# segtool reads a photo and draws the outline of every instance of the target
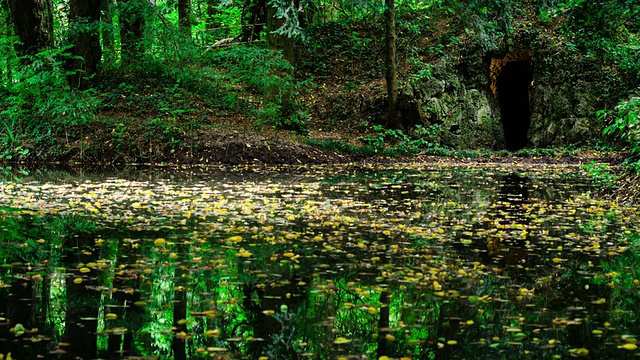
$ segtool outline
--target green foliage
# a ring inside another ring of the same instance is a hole
[[[439,143],[435,140],[440,130],[440,126],[436,124],[425,128],[419,124],[410,136],[401,130],[397,129],[386,129],[380,125],[373,125],[374,134],[361,137],[360,140],[373,148],[375,153],[383,153],[390,145],[392,149],[400,154],[415,154],[423,150],[436,149],[441,147]]]
[[[582,166],[582,170],[586,172],[592,179],[594,185],[600,188],[610,189],[616,186],[617,180],[617,176],[611,172],[609,165],[604,163],[597,163],[593,161],[589,163]]]
[[[311,40],[306,43],[297,45],[306,49],[296,60],[296,71],[307,76],[311,75],[320,78],[325,78],[331,70],[343,72],[346,76],[353,77],[362,74],[376,77],[384,73],[383,65],[377,61],[380,57],[381,43],[367,35],[372,32],[371,25],[335,20],[316,24],[307,28],[306,32]]]
[[[638,54],[640,47],[640,38],[638,34],[640,27],[637,20],[640,15],[640,4],[636,1],[629,1],[607,0],[598,2],[582,0],[569,0],[557,8],[560,13],[565,15],[567,19],[562,27],[573,43],[567,44],[592,57],[602,58],[620,67],[627,82],[635,85],[640,84],[640,58]]]
[[[499,49],[502,41],[506,38],[507,42],[515,30],[514,18],[518,12],[517,0],[480,0],[466,1],[452,0],[442,2],[442,8],[445,12],[454,13],[457,17],[458,21],[462,22],[469,32],[475,34],[474,38],[484,51],[494,51]]]
[[[10,52],[0,52],[1,62],[5,62],[13,70],[10,75],[0,79],[0,91],[3,95],[0,101],[0,157],[7,160],[26,157],[29,153],[29,146],[33,145],[33,141],[38,142],[44,140],[58,129],[64,129],[65,133],[71,127],[88,124],[92,120],[99,101],[93,96],[91,91],[83,91],[69,88],[67,77],[74,74],[64,69],[65,61],[71,58],[68,52],[68,46],[42,51],[32,56],[13,57]],[[0,39],[0,48],[8,49],[18,40],[14,38]]]
[[[633,97],[629,100],[620,102],[616,108],[617,113],[614,121],[603,130],[603,135],[616,135],[625,141],[629,145],[632,152],[636,156],[640,155],[640,129],[637,127],[640,122],[640,97]],[[598,117],[602,122],[606,119],[608,112],[604,110],[598,111]]]
[[[240,47],[230,47],[210,52],[207,57],[208,63],[216,68],[205,69],[203,75],[208,75],[208,79],[224,89],[225,105],[235,110],[246,109],[256,117],[256,125],[269,125],[296,130],[305,130],[307,114],[300,109],[296,99],[299,88],[310,86],[308,82],[296,82],[292,77],[293,67],[279,52],[255,46],[242,46]],[[190,74],[189,79],[203,79]]]

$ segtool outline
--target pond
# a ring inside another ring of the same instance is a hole
[[[0,185],[0,354],[17,359],[56,358],[267,359],[554,359],[577,357],[600,359],[636,357],[640,297],[638,209],[592,198],[593,187],[577,166],[502,164],[469,164],[447,165],[434,163],[379,166],[193,168],[182,170],[155,168],[93,174],[46,171],[7,175]]]

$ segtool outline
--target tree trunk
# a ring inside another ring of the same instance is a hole
[[[102,54],[102,49],[100,43],[100,38],[97,25],[100,19],[101,0],[71,0],[70,5],[69,22],[72,29],[71,42],[73,45],[71,52],[75,57],[70,60],[70,69],[76,73],[70,76],[71,86],[83,89],[88,88],[88,78],[96,73]]]
[[[276,13],[276,8],[270,7],[268,11],[267,24],[267,43],[270,48],[274,50],[281,50],[283,56],[290,64],[294,64],[294,59],[293,38],[283,35],[274,33],[283,23],[282,19],[277,18]],[[271,86],[265,90],[266,101],[275,102],[280,107],[278,116],[282,117],[283,119],[288,118],[294,113],[295,108],[293,100],[293,94],[290,89],[285,89],[275,86]],[[299,128],[287,126],[285,127],[290,130],[300,130]],[[284,120],[284,123],[288,123],[288,120]]]
[[[402,124],[398,115],[398,86],[396,72],[397,72],[396,53],[395,15],[395,0],[385,0],[386,7],[384,12],[385,22],[385,37],[386,41],[385,48],[385,59],[386,79],[388,99],[388,116],[387,127],[397,129],[402,129]]]
[[[122,6],[119,16],[121,27],[121,49],[122,55],[125,60],[129,60],[136,57],[138,53],[142,52],[141,43],[143,33],[144,21],[144,14],[143,10],[146,5],[146,0],[119,0]]]
[[[16,35],[20,38],[21,43],[14,46],[19,55],[32,55],[37,53],[52,46],[53,27],[52,4],[52,0],[9,0],[8,2]]]
[[[179,25],[182,31],[190,38],[192,34],[191,17],[191,0],[178,0],[178,7]]]
[[[267,26],[267,42],[269,47],[275,50],[281,50],[285,59],[287,59],[292,65],[294,61],[294,50],[293,52],[294,39],[287,36],[274,33],[282,25],[284,21],[276,16],[276,8],[270,7],[268,11]]]

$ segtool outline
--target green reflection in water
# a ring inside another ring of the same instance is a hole
[[[487,358],[562,358],[566,357],[619,358],[635,356],[637,325],[637,210],[588,198],[589,185],[570,168],[534,169],[494,166],[448,168],[405,165],[401,168],[290,168],[288,172],[243,167],[222,173],[169,173],[92,177],[43,176],[3,182],[0,186],[1,243],[0,352],[19,359],[71,355],[83,358],[141,356],[181,359],[214,357],[289,359],[312,358]]]

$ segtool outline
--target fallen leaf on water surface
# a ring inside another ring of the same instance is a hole
[[[638,346],[634,343],[625,343],[627,344],[619,345],[618,348],[627,350],[632,351],[638,349]]]
[[[206,347],[207,351],[216,352],[224,352],[228,351],[228,349],[223,347]]]
[[[569,351],[571,355],[576,356],[588,356],[589,354],[589,350],[584,348],[577,348],[575,349],[570,349]]]
[[[205,337],[218,337],[220,335],[220,331],[217,329],[213,329],[215,330],[207,330],[204,334]]]
[[[343,337],[339,337],[334,340],[335,345],[336,344],[345,344],[350,343],[353,341],[351,340]]]

